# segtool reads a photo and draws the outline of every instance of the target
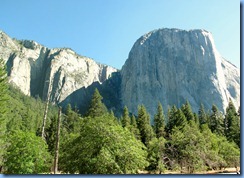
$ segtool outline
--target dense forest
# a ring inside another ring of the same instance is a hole
[[[166,113],[159,102],[157,112],[152,118],[143,105],[139,105],[137,115],[130,114],[126,105],[120,117],[116,117],[112,111],[108,111],[102,101],[102,97],[97,89],[95,90],[88,109],[85,115],[79,114],[79,110],[68,105],[67,108],[62,108],[61,118],[59,116],[59,108],[50,104],[48,110],[44,133],[44,138],[41,133],[46,104],[39,98],[34,98],[23,95],[19,90],[7,83],[7,78],[3,62],[1,62],[0,75],[0,161],[1,173],[8,174],[28,174],[49,173],[53,172],[55,156],[58,150],[58,171],[62,173],[97,174],[134,174],[143,172],[156,173],[163,173],[168,170],[178,171],[184,173],[192,173],[209,170],[240,166],[240,107],[237,111],[232,102],[230,101],[225,113],[221,113],[214,104],[210,111],[206,111],[203,105],[200,106],[198,114],[191,111],[191,106],[187,100],[179,109],[175,106],[169,107]],[[57,151],[56,136],[59,136],[59,148]],[[62,123],[58,122],[59,117]],[[60,134],[57,133],[60,127]]]

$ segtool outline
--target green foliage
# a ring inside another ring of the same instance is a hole
[[[240,166],[240,150],[237,145],[233,142],[228,142],[226,138],[224,137],[219,137],[218,140],[219,154],[223,159],[225,162],[225,167],[236,167]]]
[[[9,100],[7,101],[7,105],[10,106],[9,111],[6,116],[8,119],[7,125],[7,129],[8,131],[21,130],[36,133],[41,126],[42,124],[43,117],[45,105],[44,101],[43,103],[38,97],[37,99],[30,97],[26,96],[21,92],[17,89],[10,85],[9,90]],[[55,115],[57,115],[58,111],[57,107],[55,106],[50,105],[49,108],[47,122],[46,127],[47,125],[47,128],[50,123],[50,118],[54,116]]]
[[[149,167],[148,165],[147,170],[154,171],[159,171],[160,173],[165,171],[165,167],[163,157],[164,159],[165,145],[166,140],[162,137],[159,138],[154,138],[149,142],[148,147],[148,157]]]
[[[234,141],[240,148],[240,118],[237,113],[234,105],[231,100],[230,101],[226,110],[225,121],[226,128],[225,130],[225,134],[227,138],[230,141]]]
[[[158,104],[157,112],[154,117],[154,130],[157,137],[158,138],[165,135],[165,131],[164,133],[165,127],[165,117],[164,115],[162,106],[160,102]]]
[[[205,105],[201,104],[198,112],[199,122],[200,126],[201,125],[208,123],[208,119],[206,118],[208,118],[204,108],[204,106]]]
[[[93,117],[102,116],[102,115],[107,113],[107,109],[105,105],[102,102],[102,97],[99,92],[98,89],[95,89],[94,93],[91,100],[90,106],[88,110],[87,116]]]
[[[215,133],[219,135],[224,135],[224,120],[222,115],[218,110],[217,106],[213,105],[211,110],[212,112],[209,119],[209,127],[213,133]]]
[[[130,118],[128,108],[124,108],[123,116],[119,120],[115,117],[113,111],[108,113],[106,108],[102,101],[102,97],[96,89],[92,98],[87,118],[81,118],[77,111],[73,111],[70,105],[68,105],[62,117],[61,131],[60,136],[60,151],[59,170],[69,173],[96,174],[132,174],[145,169],[161,173],[166,169],[177,169],[191,173],[202,170],[238,166],[240,165],[240,126],[240,107],[237,113],[231,100],[226,110],[225,119],[219,111],[217,107],[213,104],[211,115],[205,112],[203,105],[201,105],[198,114],[192,112],[189,102],[186,102],[179,110],[174,106],[168,110],[168,121],[165,127],[165,118],[162,106],[158,103],[157,112],[154,117],[154,128],[150,123],[150,117],[143,105],[138,106],[138,116],[136,119],[134,115]],[[50,159],[54,154],[55,140],[57,128],[57,121],[58,109],[50,104],[45,132],[46,143],[37,136],[42,122],[45,104],[39,98],[35,99],[24,95],[18,90],[13,87],[8,87],[6,80],[6,73],[1,63],[0,73],[0,166],[4,166],[5,173],[20,174],[41,173],[50,171]],[[5,138],[5,134],[10,135]]]
[[[177,109],[176,106],[174,106],[169,110],[168,117],[168,122],[166,126],[167,137],[169,135],[170,135],[174,127],[178,127],[180,130],[184,128],[184,127],[187,123],[186,117],[185,116],[181,109]]]
[[[21,131],[17,131],[10,135],[8,140],[10,145],[8,146],[7,153],[5,156],[6,161],[5,164],[6,173],[9,174],[34,174],[48,172],[50,169],[50,156],[47,150],[47,146],[45,142],[39,137],[35,136],[35,134]]]
[[[182,105],[181,109],[185,116],[187,120],[187,121],[194,120],[194,115],[191,108],[190,104],[187,100],[186,103]]]
[[[46,140],[48,147],[48,149],[52,156],[53,154],[54,156],[55,146],[56,138],[57,126],[57,122],[58,118],[55,114],[55,116],[51,117],[51,122],[49,126],[49,128],[48,126],[45,130],[46,134]]]
[[[175,159],[177,164],[182,168],[186,166],[188,173],[192,173],[197,170],[201,170],[205,168],[205,165],[203,160],[202,159],[202,150],[204,146],[204,143],[203,138],[197,126],[192,119],[189,124],[187,124],[182,128],[176,127],[172,130],[172,134],[170,136],[170,154],[171,158]]]
[[[168,121],[166,127],[166,131],[168,136],[170,134],[172,130],[175,125],[175,116],[177,112],[177,109],[175,105],[173,105],[171,109],[169,106],[168,111]]]
[[[140,169],[142,169],[148,165],[146,158],[147,154],[143,145],[140,141],[136,140],[134,136],[129,132],[127,128],[123,128],[112,118],[108,115],[103,115],[103,116],[92,118],[86,118],[83,123],[81,129],[79,136],[75,136],[69,141],[62,146],[63,152],[62,150],[60,162],[65,172],[75,173],[76,172],[83,174],[111,174],[132,173],[136,173]]]
[[[72,110],[71,106],[72,105],[68,104],[66,110],[65,114],[67,114],[64,117],[63,122],[64,126],[67,130],[69,133],[74,132],[79,132],[80,129],[79,124],[79,123],[81,119],[80,115],[76,112]]]
[[[138,129],[139,129],[142,143],[144,143],[146,146],[152,138],[156,136],[155,135],[152,128],[150,124],[150,117],[146,110],[146,108],[142,105],[140,106],[138,106],[138,117],[137,121]]]
[[[136,139],[140,140],[140,132],[138,128],[136,119],[134,115],[132,115],[131,120],[131,124],[129,128],[129,129],[134,135]]]
[[[202,149],[202,158],[206,165],[209,169],[215,169],[219,167],[220,168],[225,166],[225,162],[223,158],[219,155],[219,150],[218,137],[217,135],[212,133],[207,124],[203,124],[201,127],[201,131],[204,141],[204,146]]]
[[[6,149],[5,137],[6,131],[6,124],[7,122],[6,117],[7,119],[6,115],[9,109],[9,107],[7,107],[8,94],[8,90],[6,74],[5,66],[4,65],[3,60],[0,60],[0,167],[3,163],[3,158],[2,158],[5,153]]]
[[[125,127],[129,128],[130,124],[130,119],[128,109],[125,105],[123,112],[123,114],[121,122],[123,127]]]

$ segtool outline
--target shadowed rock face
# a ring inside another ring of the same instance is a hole
[[[240,104],[240,74],[239,69],[222,58],[215,48],[214,42],[211,33],[204,30],[192,30],[188,31],[176,29],[159,29],[146,34],[137,40],[130,52],[125,64],[122,68],[121,74],[122,78],[121,88],[122,104],[127,106],[131,112],[136,113],[138,104],[144,104],[151,115],[155,113],[158,100],[162,103],[165,111],[171,105],[181,106],[187,99],[192,106],[192,109],[196,112],[202,102],[207,109],[211,108],[212,104],[216,104],[219,109],[224,112],[230,97],[238,108]]]
[[[59,104],[64,108],[66,108],[67,104],[71,104],[72,108],[77,108],[81,114],[85,115],[89,107],[92,96],[96,88],[98,89],[103,98],[103,103],[105,104],[109,111],[112,110],[116,116],[120,116],[123,110],[123,108],[121,104],[121,92],[120,88],[121,82],[121,77],[119,72],[114,72],[110,78],[105,81],[101,84],[99,82],[95,82],[88,87],[86,88],[84,87],[77,90],[71,94],[63,101]]]
[[[50,83],[51,101],[65,106],[69,103],[74,107],[76,106],[83,114],[86,111],[95,88],[98,88],[104,99],[104,102],[108,108],[117,111],[118,116],[122,108],[126,105],[131,113],[137,114],[137,107],[140,103],[145,105],[152,117],[156,111],[158,101],[162,102],[165,112],[169,106],[175,105],[179,107],[188,100],[192,106],[192,110],[196,112],[202,102],[206,109],[210,109],[213,103],[223,112],[231,98],[236,107],[240,107],[240,73],[239,69],[221,57],[215,47],[211,33],[204,30],[192,30],[188,31],[176,29],[159,29],[148,33],[138,39],[131,50],[129,56],[120,72],[113,68],[105,65],[99,64],[89,58],[78,55],[70,49],[65,48],[59,49],[49,49],[33,41],[20,41],[10,38],[4,33],[0,31],[0,56],[6,63],[9,78],[9,82],[18,87],[24,94],[32,96],[38,96],[45,100],[47,96],[49,85]]]
[[[70,49],[65,48],[59,49],[49,49],[33,41],[24,40],[20,41],[12,39],[4,33],[0,31],[0,57],[6,62],[9,78],[9,82],[16,86],[25,94],[31,96],[38,96],[45,100],[47,96],[48,87],[51,93],[50,98],[53,103],[60,103],[68,96],[75,91],[81,88],[86,88],[95,82],[102,83],[110,77],[112,73],[118,70],[109,66],[96,63],[95,61],[89,58],[78,55]]]

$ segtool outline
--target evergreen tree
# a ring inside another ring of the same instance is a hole
[[[102,102],[102,97],[99,92],[98,89],[95,89],[94,93],[91,100],[90,107],[89,107],[87,115],[91,117],[93,117],[102,116],[102,115],[107,113],[107,109],[105,105]]]
[[[186,103],[182,105],[181,109],[185,116],[187,120],[187,121],[192,120],[194,120],[194,115],[192,111],[190,103],[187,101],[186,102]]]
[[[166,131],[168,135],[170,134],[175,124],[175,116],[177,112],[177,109],[175,105],[173,105],[171,109],[170,107],[168,110],[168,121],[166,125]]]
[[[212,112],[209,119],[209,127],[212,132],[217,134],[218,135],[224,135],[224,120],[221,113],[218,110],[217,106],[213,105],[211,110]]]
[[[68,104],[66,108],[64,120],[63,122],[65,127],[69,133],[77,131],[76,132],[80,131],[79,130],[79,120],[81,119],[79,114],[77,112],[73,111],[70,104]]]
[[[207,119],[207,115],[204,108],[203,104],[201,104],[198,112],[199,121],[200,125],[206,124],[208,122]]]
[[[8,95],[7,77],[6,70],[3,60],[0,60],[0,168],[3,164],[3,155],[5,154],[6,148],[5,136],[6,132],[6,124],[7,120],[6,113],[8,109],[7,105]]]
[[[165,152],[165,144],[166,140],[162,137],[158,138],[154,138],[149,142],[148,147],[148,159],[149,165],[146,169],[150,171],[159,171],[159,173],[160,175],[162,171],[163,173],[165,169],[164,160],[163,160]]]
[[[123,127],[127,127],[127,129],[130,125],[130,119],[128,109],[125,105],[123,112],[123,114],[121,122]]]
[[[177,109],[176,106],[173,106],[170,111],[169,116],[169,121],[166,127],[167,128],[167,132],[169,135],[174,127],[179,127],[177,128],[182,129],[187,123],[186,117],[185,116],[181,109]]]
[[[111,118],[113,118],[114,121],[119,122],[118,118],[115,116],[113,110],[110,110],[109,114]]]
[[[184,128],[187,123],[186,117],[185,116],[181,109],[178,109],[175,116],[175,127],[179,127],[180,129]]]
[[[137,121],[138,129],[139,129],[142,143],[144,143],[146,145],[148,144],[150,140],[154,137],[154,133],[152,128],[150,124],[150,119],[149,115],[146,110],[146,108],[142,105],[140,106],[138,106],[138,117]]]
[[[87,118],[82,125],[82,128],[79,135],[74,137],[66,142],[61,148],[60,160],[60,164],[63,171],[71,173],[79,172],[81,174],[130,174],[137,173],[138,170],[143,170],[148,164],[146,159],[147,155],[146,148],[140,141],[136,140],[132,133],[130,133],[128,129],[125,129],[119,125],[107,114],[99,117],[94,118]]]
[[[131,125],[136,128],[137,128],[137,124],[136,119],[134,115],[132,115],[131,120]]]
[[[52,156],[53,154],[54,156],[55,143],[57,128],[57,119],[58,119],[56,115],[55,115],[51,117],[51,122],[48,128],[46,128],[46,142],[48,146],[48,149]]]
[[[157,137],[158,138],[165,135],[164,131],[165,127],[165,117],[164,115],[162,106],[160,102],[158,104],[157,112],[154,117],[154,130]]]
[[[132,115],[131,120],[130,130],[139,141],[140,139],[140,132],[137,125],[136,119],[134,115]]]
[[[194,120],[197,126],[199,126],[200,125],[199,120],[199,118],[197,114],[195,112],[194,115]]]
[[[5,173],[10,174],[30,174],[45,173],[49,171],[51,163],[50,156],[47,150],[47,146],[43,139],[39,137],[38,137],[33,133],[25,132],[21,131],[17,131],[15,132],[9,136],[9,145],[7,150],[8,152],[9,153],[5,155]]]
[[[235,107],[232,101],[230,99],[228,106],[226,110],[225,121],[225,127],[226,125],[225,134],[226,136],[229,141],[234,141],[240,148],[240,122],[238,114],[236,111]]]
[[[205,150],[204,146],[205,146],[204,138],[203,137],[194,120],[190,120],[188,125],[187,123],[182,127],[174,127],[171,134],[170,133],[169,143],[170,143],[168,147],[169,152],[169,156],[172,160],[176,160],[172,163],[171,164],[171,168],[176,167],[180,168],[182,172],[183,168],[187,168],[188,173],[193,173],[194,171],[201,170],[205,169],[205,164],[202,158],[204,157],[203,152],[200,150]]]

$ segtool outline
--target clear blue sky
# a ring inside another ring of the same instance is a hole
[[[212,32],[217,49],[223,57],[229,60],[238,67],[240,67],[240,0],[1,0],[0,17],[0,28],[10,36],[19,39],[26,39],[33,40],[50,48],[59,47],[70,47],[79,54],[92,58],[96,61],[101,63],[110,65],[120,69],[127,58],[130,50],[136,40],[142,35],[154,29],[163,28],[198,29],[205,29]]]

